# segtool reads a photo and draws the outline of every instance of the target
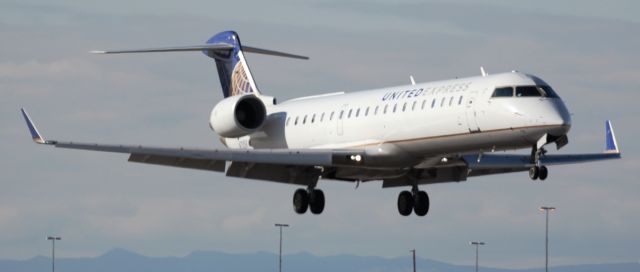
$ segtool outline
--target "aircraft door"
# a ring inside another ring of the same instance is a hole
[[[467,98],[466,107],[466,114],[465,112],[468,127],[469,131],[473,133],[474,132],[479,132],[480,130],[479,126],[477,122],[477,110],[478,106],[477,103],[478,91],[476,90],[470,90],[468,100]]]

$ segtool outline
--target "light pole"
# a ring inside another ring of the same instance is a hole
[[[414,249],[409,251],[412,252],[413,256],[413,272],[416,272],[416,261],[415,256],[416,250]]]
[[[289,227],[289,225],[287,224],[282,224],[276,223],[275,226],[278,227],[279,227],[280,236],[280,240],[279,245],[280,243],[279,250],[279,272],[283,271],[282,270],[282,228],[285,227]]]
[[[549,211],[553,211],[557,208],[553,207],[549,207],[543,206],[541,208],[540,206],[540,211],[544,211],[546,216],[546,222],[545,241],[545,272],[548,272],[548,259],[549,251],[548,247],[549,241],[548,237],[549,221]]]
[[[485,243],[483,242],[478,242],[472,241],[474,242],[469,242],[470,245],[475,245],[476,253],[475,271],[476,272],[478,272],[478,260],[479,246],[481,245],[485,245]]]
[[[55,272],[55,241],[57,240],[61,240],[61,237],[48,236],[47,239],[52,241],[52,272]]]

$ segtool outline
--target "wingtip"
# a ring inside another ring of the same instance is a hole
[[[608,153],[620,153],[620,152],[614,130],[610,120],[606,120],[605,125],[605,134],[606,132],[605,143],[606,147],[605,152]]]
[[[39,132],[29,116],[25,108],[21,108],[21,112],[29,130],[33,141],[39,144],[46,144],[49,142],[44,139],[44,138]]]
[[[89,53],[94,54],[105,54],[108,52],[104,50],[91,50],[93,51],[89,51]]]

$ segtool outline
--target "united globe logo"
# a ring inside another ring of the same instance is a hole
[[[232,73],[231,80],[231,91],[229,96],[232,96],[241,94],[252,93],[252,88],[247,76],[243,62],[239,61],[235,66]]]

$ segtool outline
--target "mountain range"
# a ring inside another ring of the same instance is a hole
[[[259,271],[278,271],[278,254],[262,252],[239,254],[234,254],[212,251],[195,251],[184,257],[148,257],[122,249],[114,249],[100,256],[94,257],[70,258],[56,258],[56,271],[61,272],[138,272],[142,271],[165,272],[195,272],[236,271],[240,272]],[[283,256],[283,271],[287,272],[294,271],[317,272],[324,271],[341,272],[339,271],[360,272],[370,271],[375,272],[408,272],[412,271],[411,257],[384,258],[380,257],[348,255],[318,256],[307,253],[298,253]],[[617,263],[613,264],[599,264],[560,266],[549,268],[554,272],[635,272],[640,271],[640,263]],[[0,260],[0,272],[42,272],[51,270],[51,261],[49,257],[37,256],[27,260]],[[457,265],[421,258],[416,258],[417,271],[432,272],[474,272],[474,266]],[[517,269],[512,269],[480,267],[480,272],[543,272],[545,268]]]

